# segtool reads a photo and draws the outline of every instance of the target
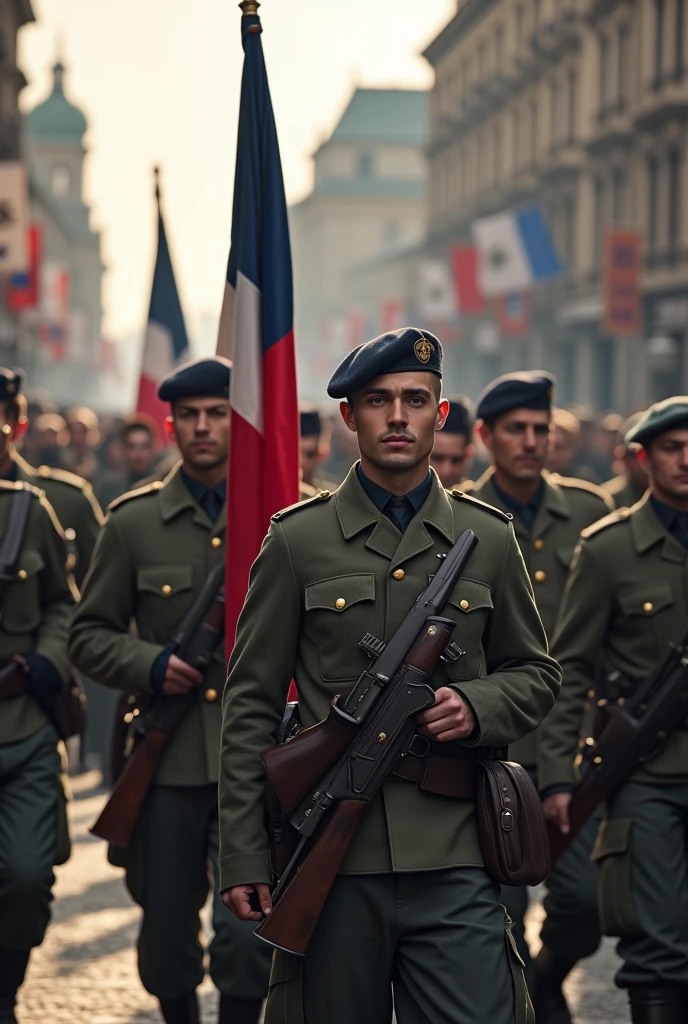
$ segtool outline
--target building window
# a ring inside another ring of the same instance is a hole
[[[516,45],[517,51],[519,54],[523,46],[524,38],[524,7],[519,5],[516,10]]]
[[[627,194],[628,180],[626,172],[620,169],[614,171],[612,182],[612,214],[615,225],[620,225],[625,222],[627,215]]]
[[[669,197],[668,212],[669,217],[668,226],[668,249],[670,254],[674,255],[678,252],[681,234],[680,228],[681,208],[680,198],[681,194],[681,181],[683,160],[681,151],[675,150],[670,152],[668,162],[669,184],[668,199]]]
[[[685,24],[685,0],[675,0],[675,25],[674,56],[675,74],[677,79],[682,79],[684,72],[684,46]]]
[[[518,169],[520,162],[520,157],[521,145],[520,141],[521,127],[521,114],[519,108],[515,108],[513,115],[513,150],[514,166]]]
[[[59,165],[52,168],[50,176],[50,186],[52,194],[58,198],[64,198],[69,195],[71,186],[71,177],[69,168],[63,165]]]
[[[538,121],[538,106],[537,101],[533,99],[530,103],[530,160],[533,165],[537,163],[539,142]]]
[[[610,84],[611,72],[610,49],[610,40],[605,36],[601,36],[599,42],[599,100],[600,112],[604,112],[610,100]]]
[[[618,30],[618,38],[617,42],[618,50],[617,77],[617,97],[619,108],[623,107],[627,98],[628,57],[630,33],[628,24],[622,24]],[[676,0],[680,3],[683,0]]]
[[[502,70],[502,64],[504,56],[504,29],[502,25],[497,27],[495,34],[495,56],[496,68],[498,75]]]
[[[533,24],[535,30],[540,25],[541,8],[541,0],[533,0]]]
[[[654,46],[654,71],[653,88],[658,89],[661,85],[663,62],[663,51],[665,8],[665,0],[655,0],[655,23]]]
[[[647,184],[648,188],[647,199],[647,248],[650,255],[655,253],[657,246],[657,238],[658,188],[658,162],[656,157],[650,156],[647,161]]]
[[[568,272],[573,273],[575,266],[575,238],[576,218],[575,213],[576,207],[574,198],[570,196],[565,198],[563,205],[563,256]]]
[[[359,177],[367,178],[371,177],[373,172],[373,160],[371,152],[360,152],[358,160]]]
[[[487,75],[488,67],[488,47],[486,42],[482,42],[479,47],[478,54],[478,75],[480,81]]]
[[[577,111],[577,74],[575,70],[571,69],[568,75],[568,139],[570,144],[574,141],[577,133],[576,129]]]
[[[558,119],[559,107],[560,85],[557,79],[553,79],[550,84],[550,141],[553,146],[559,136],[558,127],[559,123]]]
[[[497,182],[501,176],[501,159],[502,161],[501,146],[502,139],[501,132],[501,128],[498,124],[494,126],[493,145],[493,181]]]
[[[595,219],[594,230],[594,242],[595,248],[593,265],[597,268],[601,267],[603,251],[604,237],[606,222],[606,191],[605,182],[602,176],[596,176],[594,186],[594,215]]]

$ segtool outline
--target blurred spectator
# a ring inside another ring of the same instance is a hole
[[[95,452],[100,438],[98,418],[93,410],[85,406],[70,408],[65,415],[69,437],[69,445],[64,449],[63,458],[63,467],[89,480],[94,476],[99,465]]]
[[[301,403],[300,408],[300,454],[301,476],[302,482],[317,490],[334,490],[336,485],[322,478],[320,472],[323,464],[330,455],[330,431],[329,424],[324,424],[316,405]]]
[[[474,422],[474,408],[472,402],[465,396],[449,397],[450,407],[449,414],[442,430],[436,432],[434,446],[430,458],[431,467],[437,472],[443,487],[449,489],[465,480],[470,472],[474,448],[472,442]]]
[[[154,475],[158,458],[160,443],[158,430],[154,421],[144,414],[135,414],[126,420],[119,434],[123,459],[120,468],[101,468],[94,477],[94,490],[102,506],[106,507],[120,495],[134,488]]]
[[[590,467],[579,460],[582,433],[580,421],[571,411],[555,407],[552,411],[550,444],[545,467],[550,471],[565,477],[572,477],[597,483],[598,479]]]
[[[63,453],[69,439],[66,421],[63,417],[56,413],[48,412],[39,415],[34,423],[35,445],[35,465],[47,465],[52,468],[60,468],[63,464]]]
[[[359,458],[356,434],[347,428],[338,412],[333,417],[331,422],[330,453],[322,468],[328,479],[334,480],[337,486],[342,482],[352,466]]]
[[[628,446],[625,442],[625,435],[640,419],[644,415],[644,411],[638,411],[624,421],[619,428],[617,438],[617,444],[614,450],[614,469],[617,475],[602,485],[611,496],[617,508],[630,507],[640,500],[647,489],[648,483],[647,471],[637,458],[637,449],[634,445]]]

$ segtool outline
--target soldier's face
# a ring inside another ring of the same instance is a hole
[[[535,480],[543,469],[548,450],[550,414],[547,410],[515,409],[502,416],[490,427],[485,424],[480,425],[480,436],[491,455],[494,465],[505,475],[517,481],[524,482]]]
[[[411,371],[406,373],[380,375],[352,396],[353,404],[341,403],[340,410],[348,429],[357,432],[360,454],[380,469],[402,472],[413,468],[427,458],[432,450],[436,431],[444,425],[449,409],[449,402],[439,400],[440,387],[438,378],[432,373]]]
[[[300,452],[302,476],[303,481],[311,485],[318,469],[327,452],[320,449],[320,439],[318,435],[311,435],[300,438]]]
[[[175,403],[172,419],[173,434],[184,460],[197,469],[209,469],[227,462],[228,454],[230,423],[230,406],[228,400],[215,397],[205,398],[182,398]]]
[[[688,429],[678,429],[666,432],[653,440],[649,445],[644,459],[649,472],[652,490],[656,497],[670,504],[685,506],[688,502]]]
[[[459,483],[466,478],[469,472],[472,459],[473,447],[464,435],[453,433],[447,433],[443,430],[436,433],[432,452],[430,458],[430,465],[435,469],[443,486],[447,488]]]

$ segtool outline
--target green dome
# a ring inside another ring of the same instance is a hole
[[[40,141],[71,142],[80,142],[87,129],[87,121],[82,111],[70,103],[65,96],[63,86],[65,68],[59,60],[53,68],[54,83],[51,95],[28,114],[26,120],[27,132],[32,139]]]

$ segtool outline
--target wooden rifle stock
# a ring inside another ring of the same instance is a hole
[[[272,945],[303,956],[348,849],[363,816],[369,805],[368,801],[345,799],[338,803],[314,844],[307,858],[308,870],[298,869],[270,913],[256,929],[255,934]]]
[[[101,814],[90,830],[91,833],[117,846],[124,847],[128,846],[137,820],[151,784],[156,773],[169,738],[165,733],[152,729],[147,731],[145,737],[128,760]]]

